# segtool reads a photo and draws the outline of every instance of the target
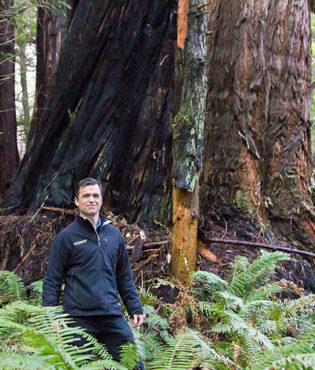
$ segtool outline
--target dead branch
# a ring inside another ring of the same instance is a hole
[[[74,213],[74,211],[72,210],[60,208],[54,207],[43,206],[42,209],[49,210],[49,211],[58,212],[66,214],[70,214],[73,215]]]
[[[313,257],[315,257],[315,253],[304,251],[297,249],[295,249],[273,245],[263,243],[259,243],[246,241],[237,240],[225,239],[210,238],[205,240],[208,242],[213,243],[219,243],[237,245],[243,245],[253,247],[258,247],[270,249],[277,250],[285,251],[291,253],[296,253]]]

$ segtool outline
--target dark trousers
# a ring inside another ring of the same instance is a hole
[[[101,343],[105,344],[108,351],[113,357],[116,361],[120,362],[120,346],[124,344],[131,343],[135,344],[134,337],[131,330],[123,316],[103,315],[105,316],[79,316],[73,317],[77,326],[84,328],[86,332],[93,336]],[[145,368],[142,361],[139,356],[139,361],[137,369],[141,370]],[[82,343],[76,341],[76,345],[80,345],[84,344],[84,340],[85,339],[81,338]]]

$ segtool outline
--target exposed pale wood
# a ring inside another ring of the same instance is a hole
[[[173,209],[172,252],[171,271],[175,278],[186,284],[190,284],[191,272],[195,270],[197,247],[197,239],[199,208],[199,185],[198,180],[201,167],[202,157],[206,94],[207,90],[205,60],[206,62],[206,14],[200,15],[199,5],[205,4],[198,0],[189,0],[189,9],[182,1],[178,4],[184,7],[178,10],[186,13],[186,17],[182,14],[178,21],[182,23],[178,25],[178,30],[185,30],[186,40],[180,39],[176,56],[176,80],[179,97],[178,111],[174,119],[173,130]],[[179,39],[184,35],[178,34]]]

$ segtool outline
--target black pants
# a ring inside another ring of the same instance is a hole
[[[120,346],[124,344],[131,343],[135,344],[134,337],[131,330],[123,316],[103,315],[105,316],[79,316],[73,317],[77,326],[84,328],[86,332],[93,336],[101,343],[105,344],[106,347],[109,353],[113,356],[114,360],[119,362],[120,358]],[[145,369],[142,361],[139,356],[138,370]],[[84,344],[84,340],[85,339],[81,338],[82,343],[76,341],[76,345]]]

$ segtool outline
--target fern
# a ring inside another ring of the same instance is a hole
[[[139,357],[138,353],[137,348],[134,344],[130,343],[127,343],[121,346],[120,355],[120,364],[126,368],[126,369],[130,370],[134,369],[139,361]]]
[[[43,285],[43,281],[36,281],[31,284],[31,289],[30,293],[29,302],[34,305],[40,305],[42,301],[42,295]]]
[[[249,263],[248,259],[244,256],[236,256],[233,263],[231,263],[230,268],[230,276],[229,278],[230,284],[233,282],[237,275],[238,275],[243,272],[245,272],[249,264]]]
[[[277,348],[273,351],[268,351],[261,357],[259,362],[255,364],[255,370],[271,369],[276,368],[288,368],[292,369],[297,368],[297,369],[314,368],[315,338],[314,332],[313,332],[303,340]]]
[[[192,274],[193,291],[197,298],[201,300],[206,300],[212,296],[213,292],[225,290],[228,286],[227,282],[222,279],[218,276],[212,273],[205,271],[198,271]]]
[[[273,274],[277,263],[283,260],[289,259],[288,255],[278,251],[271,253],[261,251],[261,256],[252,262],[247,269],[236,276],[230,284],[228,288],[228,291],[240,297],[244,297],[245,298],[251,294],[255,290],[260,286],[268,281]]]
[[[167,343],[171,340],[172,336],[170,335],[168,331],[170,327],[166,319],[158,315],[152,315],[148,317],[147,316],[146,322],[148,325],[150,329],[154,329],[159,335],[163,340],[166,344]]]
[[[148,364],[150,369],[155,370],[168,370],[190,369],[193,361],[193,348],[195,344],[195,336],[189,331],[187,332],[179,332],[176,337],[169,341],[167,345],[161,347],[158,359]]]
[[[40,358],[49,366],[59,368],[76,369],[80,366],[85,365],[94,358],[92,350],[102,359],[102,367],[113,368],[119,368],[119,365],[114,362],[106,352],[105,347],[99,344],[98,347],[96,340],[85,333],[83,329],[70,326],[64,327],[57,324],[61,319],[67,324],[71,324],[72,320],[65,314],[58,314],[55,307],[38,307],[21,303],[17,303],[12,311],[13,304],[11,304],[11,310],[6,309],[0,311],[0,324],[1,332],[8,333],[13,330],[22,340],[22,345],[21,349],[27,362],[31,354],[36,358]],[[75,336],[82,336],[86,338],[87,343],[80,347],[75,346]],[[25,343],[33,350],[29,353],[25,353]],[[24,315],[23,324],[17,321],[21,321],[20,314]],[[99,360],[96,364],[100,365]]]
[[[23,282],[21,278],[17,275],[12,272],[3,270],[4,271],[0,271],[0,305],[9,303],[9,302],[26,300],[26,290]]]

